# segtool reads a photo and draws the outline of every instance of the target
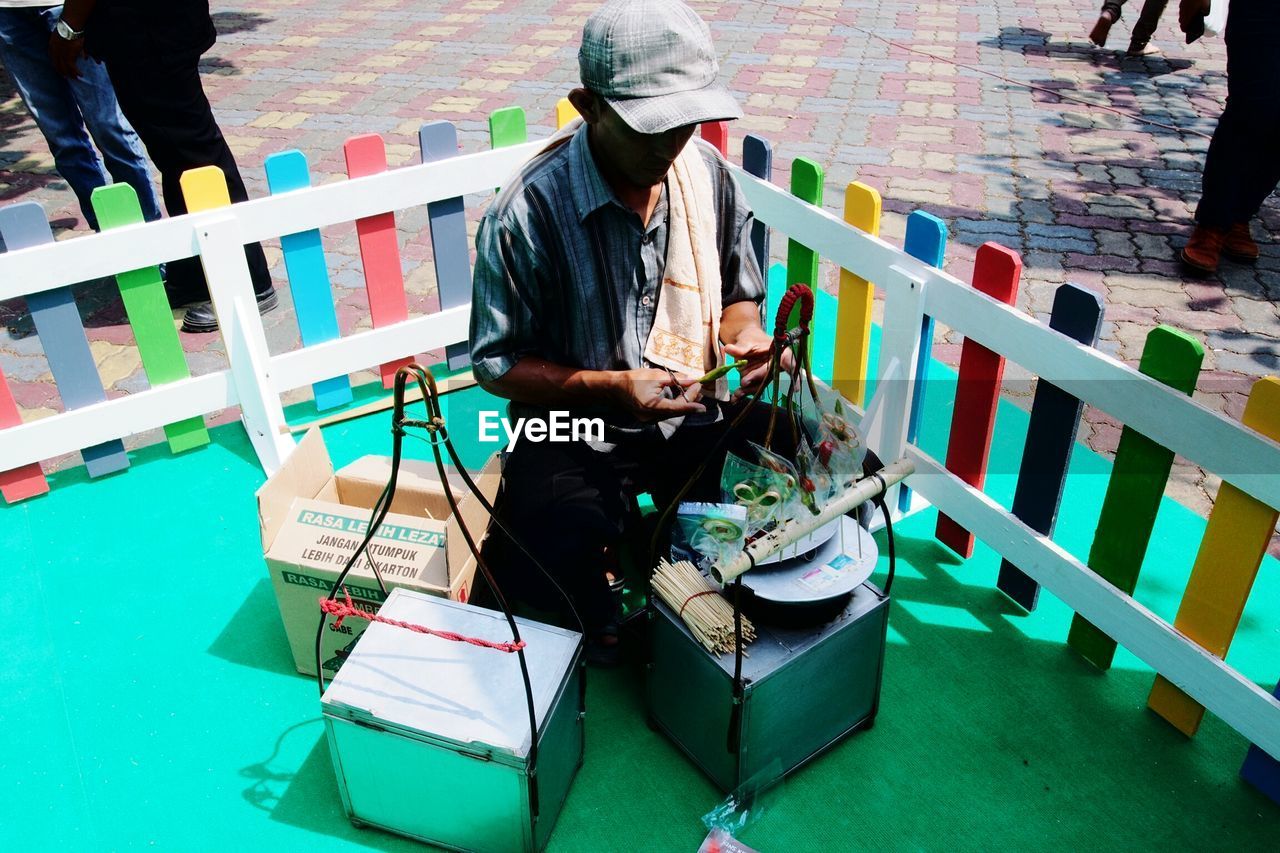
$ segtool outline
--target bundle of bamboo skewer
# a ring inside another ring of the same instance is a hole
[[[735,644],[734,611],[732,605],[720,594],[720,590],[689,561],[670,562],[662,558],[653,574],[652,587],[664,603],[679,615],[691,632],[708,651],[716,655],[734,652]],[[742,617],[742,637],[744,645],[756,639],[754,628],[747,618]]]

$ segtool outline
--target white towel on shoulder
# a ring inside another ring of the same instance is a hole
[[[722,292],[715,203],[711,178],[707,165],[696,143],[690,140],[673,165],[668,179],[668,243],[663,280],[660,286],[655,318],[643,355],[652,363],[695,378],[715,369],[720,364],[719,325],[722,309]],[[727,399],[727,380],[716,381],[715,398]]]

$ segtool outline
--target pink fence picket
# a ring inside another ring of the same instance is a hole
[[[387,212],[356,220],[356,227],[373,325],[377,328],[401,322],[409,318],[394,213]],[[378,134],[366,134],[350,138],[343,146],[348,176],[353,179],[387,171],[385,144]],[[396,369],[412,362],[411,356],[380,365],[380,373],[384,387],[392,387]]]

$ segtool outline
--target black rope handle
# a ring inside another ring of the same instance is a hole
[[[467,488],[478,501],[495,524],[553,585],[563,598],[581,630],[583,623],[566,592],[544,567],[496,516],[494,508],[468,473],[448,435],[439,400],[440,395],[434,378],[426,368],[415,362],[401,367],[395,375],[392,423],[393,445],[391,473],[387,484],[371,512],[371,518],[365,537],[345,565],[329,591],[328,600],[334,600],[345,579],[385,519],[394,498],[402,456],[402,446],[407,427],[424,429],[436,437],[429,442],[446,500],[480,572],[492,590],[511,631],[521,671],[531,734],[528,775],[532,818],[537,819],[539,812],[539,795],[536,769],[538,761],[538,730],[535,704],[527,660],[513,612],[480,552],[480,548],[461,514],[445,469],[441,449],[442,445]],[[405,387],[410,375],[418,383],[426,411],[427,419],[410,419],[405,416]],[[322,660],[322,641],[328,615],[322,612],[318,627],[315,647],[317,679],[322,696],[325,688]],[[376,564],[369,560],[384,598],[388,593]],[[585,692],[585,678],[580,703]]]

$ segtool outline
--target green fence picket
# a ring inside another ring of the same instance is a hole
[[[1130,596],[1134,592],[1173,462],[1175,453],[1125,425],[1122,432],[1087,564],[1092,570]],[[1204,356],[1203,346],[1191,336],[1167,326],[1159,326],[1148,334],[1139,366],[1141,372],[1187,395],[1193,393]],[[1116,649],[1115,641],[1077,613],[1073,618],[1067,644],[1103,671],[1111,667]]]
[[[492,149],[496,149],[521,144],[527,141],[526,115],[522,107],[515,106],[495,110],[490,116],[489,121],[490,141]],[[500,187],[494,191],[500,191]]]
[[[126,312],[134,334],[143,366],[150,383],[155,386],[187,378],[190,374],[158,266],[152,266],[117,274],[116,278]],[[102,228],[106,230],[144,222],[135,190],[128,183],[118,182],[94,189],[91,202]],[[171,451],[177,453],[207,444],[210,438],[201,415],[165,425],[164,429]]]

